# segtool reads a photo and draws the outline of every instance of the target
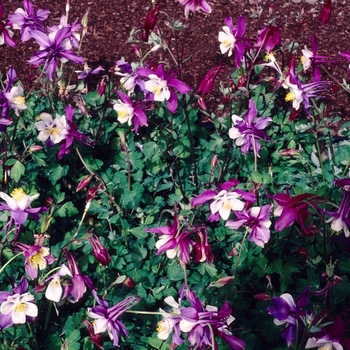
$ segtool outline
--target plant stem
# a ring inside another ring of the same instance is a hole
[[[19,253],[14,256],[8,261],[4,264],[0,270],[0,275],[3,271],[7,266],[8,265],[19,256],[24,254],[22,253],[24,252],[21,252]]]

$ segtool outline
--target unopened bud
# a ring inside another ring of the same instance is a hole
[[[141,58],[141,54],[139,49],[138,46],[137,46],[134,44],[131,45],[137,57]]]
[[[136,283],[132,278],[128,277],[127,276],[123,282],[124,286],[129,287],[127,288],[134,289],[136,287]]]
[[[212,170],[217,166],[218,162],[218,158],[216,154],[215,154],[212,159],[211,164],[211,168]]]
[[[198,104],[201,109],[206,110],[207,110],[207,107],[205,102],[202,97],[199,97],[198,100]]]
[[[35,293],[42,293],[46,288],[46,287],[45,283],[40,283],[42,284],[38,284],[34,289]]]
[[[87,192],[87,202],[91,202],[95,197],[97,193],[97,192],[102,186],[100,183],[99,185],[92,187],[89,188]]]
[[[300,155],[300,151],[295,149],[289,148],[291,149],[286,149],[282,151],[279,151],[279,155],[284,156],[294,156],[298,155],[298,156]]]
[[[208,288],[214,287],[215,288],[221,288],[226,285],[233,281],[234,280],[234,276],[227,276],[223,277],[214,282],[211,282]]]
[[[303,247],[299,247],[297,248],[296,249],[296,253],[300,256],[308,258],[310,257],[310,255],[307,249]]]
[[[50,197],[46,199],[44,203],[44,205],[48,208],[50,208],[55,202],[53,198]]]
[[[272,296],[266,293],[260,293],[255,295],[254,294],[254,298],[259,300],[266,301],[271,300],[272,297],[270,297]]]
[[[245,87],[247,81],[247,77],[244,75],[239,79],[238,83],[238,87],[241,88],[241,87]]]
[[[86,177],[82,180],[81,180],[76,189],[76,193],[77,192],[83,189],[84,188],[85,188],[90,184],[92,177],[92,175],[90,175]]]
[[[33,153],[37,152],[43,149],[43,147],[39,145],[32,145],[34,146],[30,146],[29,151]]]
[[[106,85],[106,80],[107,79],[103,78],[100,83],[98,87],[98,92],[99,96],[102,96],[105,92],[107,83]]]

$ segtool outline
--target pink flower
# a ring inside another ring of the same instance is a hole
[[[206,13],[208,13],[210,14],[212,10],[211,8],[205,0],[178,0],[181,5],[185,6],[185,15],[187,19],[189,12],[191,12],[193,13],[199,9]]]

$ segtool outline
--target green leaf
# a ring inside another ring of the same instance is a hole
[[[57,181],[68,174],[69,167],[68,165],[64,165],[63,167],[59,165],[57,165],[51,172],[49,176],[50,182],[51,180],[52,185],[54,185],[58,182]]]
[[[77,214],[78,212],[77,208],[76,208],[72,202],[67,202],[61,206],[57,211],[57,215],[61,217],[70,217]]]
[[[25,168],[21,162],[17,161],[16,161],[12,167],[10,172],[10,176],[14,181],[18,182],[23,174],[25,173]]]

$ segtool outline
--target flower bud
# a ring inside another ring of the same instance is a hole
[[[330,18],[331,14],[332,6],[331,0],[326,0],[326,2],[321,10],[320,14],[318,19],[322,21],[322,24],[327,24],[330,22]]]
[[[48,198],[44,201],[44,205],[48,208],[50,208],[55,202],[53,198],[50,197]]]
[[[103,77],[98,87],[98,92],[99,96],[101,96],[105,93],[106,87],[107,83],[106,85],[106,81],[105,77]]]
[[[87,328],[89,332],[92,343],[99,349],[104,349],[103,345],[103,341],[102,336],[100,333],[96,334],[95,333],[93,324],[88,320],[84,319],[83,322]]]
[[[209,288],[212,287],[217,288],[221,288],[226,285],[233,281],[234,280],[234,276],[226,276],[224,277],[223,277],[214,282],[211,282],[209,286]]]
[[[102,243],[98,237],[94,234],[90,235],[86,233],[88,239],[93,249],[93,254],[96,259],[101,265],[106,266],[111,262],[111,258],[107,250],[102,244]]]
[[[212,159],[211,164],[211,168],[212,170],[215,169],[216,165],[217,167],[218,162],[218,158],[216,154],[215,154]]]
[[[207,110],[207,107],[205,102],[202,97],[199,97],[198,100],[198,104],[201,109],[206,110]]]
[[[293,156],[298,155],[298,156],[300,155],[300,151],[295,149],[289,148],[291,149],[286,149],[282,151],[279,151],[279,155],[284,156]]]
[[[132,278],[128,277],[127,276],[123,282],[124,286],[129,287],[127,288],[134,289],[136,287],[136,283],[135,282]]]
[[[244,75],[239,79],[238,83],[238,87],[240,87],[238,88],[245,87],[246,83],[247,83],[247,79],[246,75]]]
[[[254,294],[254,298],[259,300],[266,301],[271,300],[272,297],[270,297],[272,296],[266,293],[260,293],[255,295]]]
[[[29,151],[33,153],[37,152],[43,149],[43,147],[39,145],[32,145],[34,146],[30,146]]]
[[[296,253],[300,256],[308,258],[310,257],[310,255],[307,249],[303,247],[299,247],[297,248],[296,249]]]
[[[214,80],[221,69],[221,65],[218,66],[213,68],[202,78],[202,79],[197,90],[200,95],[203,96],[211,91],[213,87]]]
[[[81,180],[76,189],[76,192],[78,192],[83,189],[87,187],[90,183],[92,178],[92,175],[90,175],[86,177],[82,180]]]

